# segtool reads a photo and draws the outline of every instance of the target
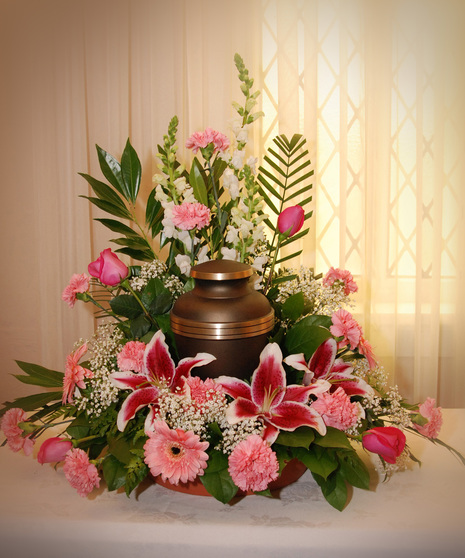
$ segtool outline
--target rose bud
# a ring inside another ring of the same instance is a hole
[[[52,437],[43,442],[39,450],[37,457],[38,462],[42,464],[47,463],[56,463],[64,460],[67,453],[73,446],[72,442],[67,439],[56,437]]]
[[[405,434],[402,431],[395,427],[376,427],[363,434],[362,443],[363,447],[370,452],[378,454],[388,463],[394,464],[397,458],[405,448],[406,440]]]
[[[296,206],[289,207],[282,211],[278,217],[278,221],[277,223],[278,229],[281,234],[287,233],[287,236],[290,237],[297,233],[302,227],[304,222],[305,216],[303,208],[299,205],[294,205]]]
[[[114,286],[120,283],[122,279],[126,278],[129,273],[128,267],[112,252],[109,247],[101,252],[99,258],[89,264],[88,269],[89,274],[99,279],[102,284],[109,286]]]

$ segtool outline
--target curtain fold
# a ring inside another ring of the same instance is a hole
[[[375,0],[238,0],[233,2],[206,0],[83,0],[76,2],[57,0],[0,1],[1,129],[3,183],[0,196],[4,210],[1,222],[3,257],[2,290],[4,297],[1,323],[3,376],[0,384],[4,400],[17,396],[15,358],[62,370],[65,358],[79,338],[90,336],[95,325],[91,307],[79,304],[71,310],[59,299],[72,274],[86,272],[88,263],[109,245],[112,234],[93,219],[104,215],[79,196],[91,194],[79,172],[100,176],[95,143],[119,158],[129,137],[143,163],[142,199],[146,199],[157,167],[156,146],[162,141],[172,115],[179,118],[178,144],[181,158],[189,157],[182,144],[192,132],[209,126],[228,132],[232,100],[242,100],[232,56],[240,52],[261,93],[265,118],[255,124],[250,151],[261,156],[275,134],[304,133],[314,167],[313,210],[309,234],[300,244],[304,254],[293,265],[304,264],[324,273],[329,266],[349,268],[359,283],[355,312],[378,357],[406,397],[417,400],[433,395],[442,406],[465,406],[465,381],[461,368],[460,317],[465,310],[463,287],[465,260],[460,246],[465,236],[464,213],[465,90],[463,66],[465,5],[458,0],[409,0],[382,2]]]

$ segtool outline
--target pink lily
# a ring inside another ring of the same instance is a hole
[[[286,377],[282,362],[282,355],[279,345],[275,343],[270,343],[265,347],[260,356],[260,362],[252,377],[251,385],[239,379],[226,376],[221,376],[216,380],[223,388],[226,393],[235,399],[229,406],[225,416],[231,424],[235,424],[243,420],[256,417],[263,421],[266,427],[262,437],[270,443],[274,442],[279,434],[279,430],[292,431],[301,426],[309,426],[315,429],[323,436],[326,432],[326,427],[320,415],[312,409],[308,402],[310,394],[317,394],[329,390],[329,385],[327,381],[317,382],[307,386],[294,385],[286,386]]]
[[[329,338],[320,345],[312,356],[307,365],[303,353],[299,354],[291,355],[285,358],[284,362],[297,370],[301,370],[305,372],[303,380],[304,385],[310,385],[314,382],[320,380],[326,380],[332,384],[330,391],[335,391],[338,387],[342,387],[348,396],[360,395],[364,396],[373,394],[373,389],[364,380],[353,375],[353,367],[348,364],[341,359],[336,359],[337,349],[337,343],[335,339]]]
[[[172,392],[180,392],[183,387],[185,377],[188,377],[193,367],[205,365],[215,360],[215,356],[205,353],[199,353],[193,358],[189,357],[182,359],[176,368],[172,359],[162,331],[157,331],[145,349],[142,373],[138,374],[131,372],[114,372],[110,377],[113,384],[122,389],[130,389],[134,390],[125,400],[118,414],[117,421],[117,428],[123,432],[127,424],[135,415],[138,410],[147,406],[151,407],[146,423],[146,430],[149,429],[155,414],[154,406],[163,390],[168,390]]]

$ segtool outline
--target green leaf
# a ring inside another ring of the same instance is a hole
[[[121,159],[121,174],[125,187],[125,191],[128,191],[129,199],[134,205],[140,188],[142,170],[140,161],[136,152],[128,139]]]
[[[296,429],[292,432],[280,431],[279,435],[275,443],[281,445],[291,447],[300,447],[308,449],[312,443],[315,437],[314,430],[308,427],[304,426]]]
[[[167,289],[159,278],[152,278],[148,283],[144,289],[141,296],[141,300],[144,306],[151,315],[155,315],[164,314],[169,311],[172,305],[173,299],[171,292]]]
[[[118,489],[125,485],[126,477],[126,469],[123,463],[122,463],[115,457],[111,453],[105,457],[105,458],[102,464],[103,475],[109,491],[113,491]]]
[[[72,438],[77,439],[83,438],[89,435],[90,429],[90,425],[87,417],[84,412],[74,419],[72,423],[67,427],[66,431]]]
[[[116,315],[125,317],[130,319],[134,319],[143,313],[143,310],[138,302],[133,295],[122,294],[110,300],[110,306],[112,310]]]
[[[154,188],[150,194],[147,201],[146,208],[146,214],[145,218],[147,226],[152,230],[152,236],[156,236],[156,235],[161,227],[161,223],[164,215],[164,211],[160,201],[156,199],[156,192]]]
[[[26,411],[34,411],[39,408],[43,407],[49,403],[53,401],[57,401],[62,399],[63,391],[54,391],[52,392],[46,392],[23,397],[17,398],[12,402],[4,402],[4,409],[2,409],[2,413],[6,410],[14,407],[18,407]]]
[[[116,190],[126,199],[130,199],[129,193],[126,188],[121,172],[121,165],[115,158],[97,145],[96,147],[100,166],[102,172],[105,177]]]
[[[16,360],[17,365],[29,376],[14,375],[18,380],[24,383],[36,385],[44,387],[62,387],[63,385],[64,374],[62,372],[51,370],[35,364]]]
[[[122,223],[119,221],[113,219],[103,218],[95,218],[94,220],[101,223],[112,231],[117,233],[122,234],[128,237],[139,237],[138,233],[134,231],[131,227]]]
[[[207,466],[204,472],[204,475],[200,477],[202,483],[209,493],[218,500],[223,503],[227,503],[236,495],[238,488],[234,483],[228,471],[228,459],[226,455],[216,450],[211,450]]]
[[[141,315],[131,321],[130,326],[130,330],[133,337],[137,339],[140,339],[149,332],[152,326],[151,322],[149,320],[145,315],[141,314]]]
[[[121,198],[118,193],[114,191],[111,187],[104,183],[85,173],[77,173],[81,176],[89,183],[97,197],[105,201],[109,202],[122,209],[126,209],[124,202]]]
[[[198,202],[203,204],[208,207],[208,195],[206,186],[202,171],[201,165],[197,158],[194,158],[189,176],[189,182],[193,189],[194,195]]]
[[[304,295],[301,291],[292,295],[286,299],[281,308],[282,316],[291,320],[296,321],[302,314],[304,309],[305,303]]]
[[[325,479],[338,468],[338,461],[332,453],[327,451],[323,451],[320,447],[312,445],[309,449],[297,448],[292,452],[294,457],[298,459],[313,473],[317,474]]]
[[[340,470],[343,477],[348,483],[355,487],[367,490],[369,489],[370,481],[370,475],[367,467],[366,466],[354,450],[352,451],[338,451],[337,454],[340,466]]]
[[[314,478],[320,487],[324,496],[328,503],[341,512],[347,503],[348,493],[346,484],[342,476],[336,471],[326,479],[325,479],[317,474],[313,473],[312,474]]]
[[[128,210],[124,207],[124,209],[120,206],[110,202],[97,198],[86,196],[81,195],[80,197],[86,199],[96,206],[100,209],[112,215],[125,219],[131,220],[132,217]]]
[[[285,341],[285,346],[289,354],[295,354],[304,353],[306,359],[309,359],[320,345],[327,339],[332,338],[330,331],[326,328],[315,325],[301,325],[303,322],[298,322],[293,328],[288,331]]]
[[[314,443],[319,446],[327,448],[336,448],[353,449],[351,444],[345,433],[335,428],[331,427],[327,427],[327,433],[323,436],[317,433],[315,437]]]

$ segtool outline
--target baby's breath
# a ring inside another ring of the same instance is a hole
[[[168,274],[166,263],[156,259],[148,263],[141,265],[140,274],[131,278],[130,282],[131,288],[137,291],[141,291],[148,283],[153,278],[159,278],[167,289],[176,297],[183,293],[183,282],[175,275]]]

